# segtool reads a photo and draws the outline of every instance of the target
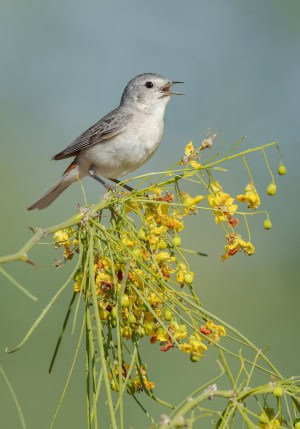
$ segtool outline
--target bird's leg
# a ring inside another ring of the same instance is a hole
[[[125,184],[121,184],[121,186],[131,192],[132,190],[133,192],[133,188],[128,185]],[[114,182],[114,183],[118,184],[122,183],[117,179],[110,178],[108,179]]]
[[[107,190],[113,191],[116,189],[114,189],[115,187],[109,184],[102,179],[98,176],[96,174],[93,166],[91,166],[88,171],[89,175],[104,186]]]

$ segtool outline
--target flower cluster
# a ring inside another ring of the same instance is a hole
[[[209,190],[210,190],[210,193],[208,196],[208,203],[214,210],[215,219],[216,223],[226,222],[233,227],[238,225],[238,219],[233,217],[238,208],[238,206],[234,202],[234,198],[230,196],[230,194],[223,192],[222,186],[216,181],[211,183]]]
[[[186,216],[196,213],[198,203],[204,199],[202,195],[192,196],[186,192],[178,192],[176,203],[174,193],[164,192],[159,188],[153,187],[148,197],[134,201],[125,201],[120,209],[119,223],[125,216],[131,226],[117,229],[110,227],[108,231],[114,238],[113,248],[109,253],[108,246],[103,245],[107,239],[101,229],[98,230],[99,242],[94,251],[93,275],[97,298],[99,317],[108,330],[119,329],[124,342],[130,339],[133,343],[145,337],[153,344],[158,343],[163,353],[175,348],[189,354],[191,361],[196,362],[203,356],[209,344],[216,344],[225,333],[225,329],[221,326],[215,325],[213,321],[205,321],[201,313],[185,317],[189,305],[183,304],[182,296],[188,296],[184,290],[192,288],[194,273],[190,269],[186,260],[182,254],[180,233],[184,228],[184,220]],[[63,246],[65,257],[70,258],[78,242],[78,229],[68,228],[55,233],[56,246]],[[85,296],[91,296],[89,276],[91,271],[84,269],[84,260],[74,276],[74,291]],[[147,379],[145,371],[143,377],[139,376],[131,379],[128,385],[136,392],[145,389],[151,390],[155,385]],[[81,238],[83,245],[87,235],[85,230]],[[112,387],[117,389],[117,385],[112,375]],[[126,376],[126,362],[123,361],[124,378]]]
[[[122,365],[122,380],[128,379],[127,386],[127,393],[132,394],[138,393],[144,390],[152,391],[155,387],[155,383],[149,380],[147,374],[147,370],[145,365],[142,365],[138,368],[135,367],[135,371],[134,375],[128,374],[129,365],[124,363]],[[113,391],[119,391],[119,385],[118,381],[119,375],[119,368],[116,362],[110,374],[111,383],[111,387]]]
[[[78,246],[79,242],[77,237],[78,231],[77,229],[71,227],[69,228],[63,229],[56,232],[53,235],[56,245],[56,247],[63,247],[64,251],[63,255],[65,260],[72,259],[74,251],[78,250]]]
[[[253,244],[249,241],[247,242],[242,239],[240,234],[234,233],[229,233],[226,236],[227,245],[226,243],[225,248],[226,253],[222,256],[222,260],[225,260],[232,256],[241,250],[248,255],[253,255],[255,248]]]
[[[141,362],[128,365],[126,357],[130,349],[146,339],[152,344],[159,345],[162,352],[176,349],[188,355],[192,362],[199,361],[210,346],[216,346],[226,335],[225,328],[207,317],[193,288],[195,276],[188,263],[185,252],[202,254],[182,247],[182,234],[187,216],[192,215],[203,209],[213,214],[216,223],[222,225],[226,236],[225,252],[221,259],[226,260],[241,251],[250,256],[256,250],[250,240],[244,240],[237,230],[240,214],[236,201],[247,204],[249,210],[257,209],[260,204],[260,198],[252,180],[244,189],[244,193],[234,197],[224,191],[222,185],[214,179],[212,169],[199,162],[200,152],[211,147],[218,133],[207,136],[196,150],[190,141],[180,163],[182,170],[167,173],[165,182],[150,186],[143,191],[125,192],[105,198],[102,208],[89,211],[77,226],[63,229],[54,233],[55,247],[63,247],[65,260],[71,259],[76,251],[81,252],[81,260],[73,282],[74,291],[93,307],[92,324],[95,319],[102,325],[104,337],[109,339],[105,351],[108,364],[112,390],[119,390],[120,379],[126,379],[128,393],[153,390],[155,384],[148,379],[146,368]],[[181,178],[200,184],[200,191],[192,195],[179,187]],[[265,230],[272,228],[268,215],[264,223]],[[115,353],[118,346],[122,349],[120,353]],[[169,190],[172,182],[174,191]],[[109,212],[111,220],[105,215]]]
[[[256,190],[253,182],[249,182],[246,186],[244,190],[244,194],[237,195],[236,199],[241,202],[244,202],[248,204],[248,208],[251,209],[256,209],[259,207],[260,203],[260,199],[259,195]]]

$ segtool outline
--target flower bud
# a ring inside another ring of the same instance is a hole
[[[145,231],[141,228],[142,229],[139,229],[138,233],[138,237],[140,240],[144,240],[146,239],[146,235]]]
[[[134,256],[138,258],[140,258],[142,253],[140,248],[137,247],[132,250],[134,251],[132,251]]]
[[[135,313],[130,312],[128,316],[128,323],[131,324],[135,324],[136,322],[136,318],[134,314]]]
[[[173,243],[174,247],[179,247],[181,244],[181,237],[177,236],[175,238],[174,236]]]
[[[285,175],[286,173],[286,169],[285,164],[284,166],[281,162],[278,167],[278,174],[281,175]]]
[[[264,227],[266,230],[270,230],[272,227],[272,221],[271,223],[270,219],[266,219],[264,222]]]
[[[112,320],[116,320],[117,318],[117,308],[115,307],[113,307],[111,311],[111,316]]]
[[[107,319],[109,314],[108,311],[102,308],[100,308],[99,311],[99,315],[101,320],[105,320]]]
[[[127,294],[123,294],[121,298],[121,306],[124,307],[129,307],[130,302],[129,297]]]
[[[193,283],[194,277],[194,273],[192,272],[187,272],[184,276],[184,280],[185,284],[190,285]]]
[[[173,316],[173,314],[171,310],[167,308],[164,312],[164,319],[167,321],[171,321]]]
[[[199,361],[200,357],[199,355],[195,353],[191,353],[190,356],[190,358],[191,362],[195,362],[194,363]]]
[[[168,246],[166,241],[162,240],[160,241],[159,241],[158,245],[158,249],[163,250],[167,248]]]
[[[259,416],[259,422],[264,424],[268,424],[269,423],[269,419],[268,416],[265,411],[262,411]]]
[[[276,386],[273,391],[274,396],[278,398],[283,396],[283,390],[281,386]]]
[[[276,184],[274,183],[270,183],[267,189],[267,194],[271,196],[275,195],[276,193]]]

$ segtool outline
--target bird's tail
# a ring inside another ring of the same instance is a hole
[[[78,179],[79,175],[78,166],[75,160],[67,169],[59,181],[43,194],[32,204],[26,209],[31,210],[36,209],[40,210],[45,208],[49,206],[62,192],[74,182]]]

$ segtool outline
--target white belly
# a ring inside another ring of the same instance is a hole
[[[144,122],[142,127],[141,124],[133,124],[129,130],[125,130],[110,140],[104,141],[80,152],[78,159],[81,170],[88,175],[88,170],[93,166],[97,175],[109,178],[118,178],[138,168],[151,158],[161,142],[163,133],[163,122],[158,122],[156,117],[155,124],[150,120]]]

